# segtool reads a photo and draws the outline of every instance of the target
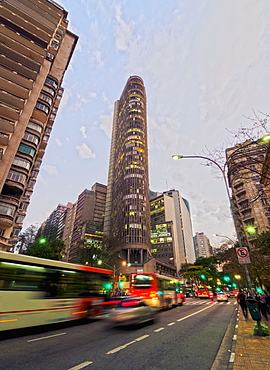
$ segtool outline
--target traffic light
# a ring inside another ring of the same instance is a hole
[[[247,226],[245,229],[248,234],[252,235],[256,234],[256,228],[254,226],[250,225],[251,226]]]
[[[119,288],[123,288],[124,284],[124,282],[123,281],[119,281],[119,285],[118,283]]]
[[[224,281],[229,282],[230,281],[230,277],[226,276],[224,276]]]
[[[106,283],[105,288],[106,290],[110,290],[112,288],[112,284],[110,283]]]
[[[200,275],[201,279],[205,280],[206,278],[207,277],[203,274]]]
[[[47,240],[45,238],[41,238],[40,240],[39,238],[39,244],[43,244],[46,243]]]

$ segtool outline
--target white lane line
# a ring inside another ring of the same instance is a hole
[[[235,340],[237,339],[237,335],[235,334],[232,339]]]
[[[210,306],[208,306],[192,314],[186,316],[182,318],[177,320],[179,322],[184,320],[197,314],[212,307],[212,305]]]
[[[149,335],[145,335],[143,336],[138,338],[133,341],[126,344],[118,347],[112,350],[107,352],[106,354],[113,354],[125,348],[129,345],[142,340],[148,337],[149,337]]]
[[[166,325],[171,326],[175,324],[175,322],[173,322]]]
[[[68,369],[69,370],[78,370],[83,368],[93,363],[92,361],[87,361],[78,365]]]
[[[158,332],[164,330],[164,327],[154,330],[154,332]]]
[[[238,325],[235,325],[235,328],[238,328]]]
[[[236,353],[231,353],[229,361],[230,363],[234,362],[235,354]]]
[[[61,334],[57,334],[49,336],[38,338],[30,340],[26,341],[28,342],[31,342],[45,339],[54,337],[64,335],[67,333],[59,333]]]

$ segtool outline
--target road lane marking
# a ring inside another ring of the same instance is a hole
[[[145,335],[143,336],[138,338],[133,341],[126,344],[118,347],[112,350],[107,352],[106,354],[113,354],[121,350],[126,348],[128,345],[133,344],[136,342],[140,341],[148,337],[149,337],[149,335]]]
[[[140,337],[134,340],[136,341],[140,341],[146,338],[147,337],[149,337],[149,335],[145,335],[141,337]]]
[[[235,334],[232,339],[235,340],[237,339],[237,335]]]
[[[154,330],[154,332],[158,332],[164,330],[164,327]]]
[[[166,325],[171,326],[175,324],[175,322],[173,322]]]
[[[231,353],[229,361],[230,363],[233,362],[234,362],[235,354],[236,353]]]
[[[61,334],[57,334],[49,336],[38,338],[30,340],[26,341],[28,342],[31,342],[45,339],[54,337],[64,335],[67,333],[59,333]]]
[[[197,314],[212,307],[212,305],[210,306],[208,306],[192,314],[186,316],[182,318],[177,320],[179,322],[184,320]]]
[[[238,328],[238,325],[235,325],[235,328]]]
[[[78,365],[68,369],[69,370],[78,370],[83,368],[93,363],[92,361],[87,361]]]

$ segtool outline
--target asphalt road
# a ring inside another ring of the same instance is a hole
[[[154,324],[143,325],[133,328],[111,328],[105,320],[97,320],[87,324],[83,323],[55,326],[41,330],[27,330],[23,332],[19,332],[20,336],[1,339],[0,344],[0,369],[7,370],[75,370],[83,369],[90,370],[136,370],[145,369],[150,370],[161,369],[206,370],[210,369],[219,349],[222,340],[230,321],[236,310],[235,299],[230,300],[228,304],[196,299],[187,299],[183,306],[159,313]]]

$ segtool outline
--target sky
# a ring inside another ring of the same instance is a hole
[[[107,184],[111,131],[114,102],[119,99],[128,78],[133,75],[138,75],[144,80],[147,97],[147,103],[150,187],[152,191],[162,192],[171,189],[177,189],[190,204],[193,232],[204,232],[214,246],[222,240],[212,234],[224,235],[234,239],[236,236],[229,208],[229,203],[224,182],[220,172],[199,159],[184,159],[177,161],[172,160],[172,154],[193,155],[207,155],[235,144],[235,132],[240,128],[251,127],[252,121],[246,117],[254,117],[254,112],[270,113],[270,47],[270,0],[136,0],[60,0],[57,2],[68,11],[69,30],[80,37],[63,81],[64,94],[47,148],[23,226],[23,230],[33,224],[40,225],[59,204],[74,203],[82,191],[97,182]]]

